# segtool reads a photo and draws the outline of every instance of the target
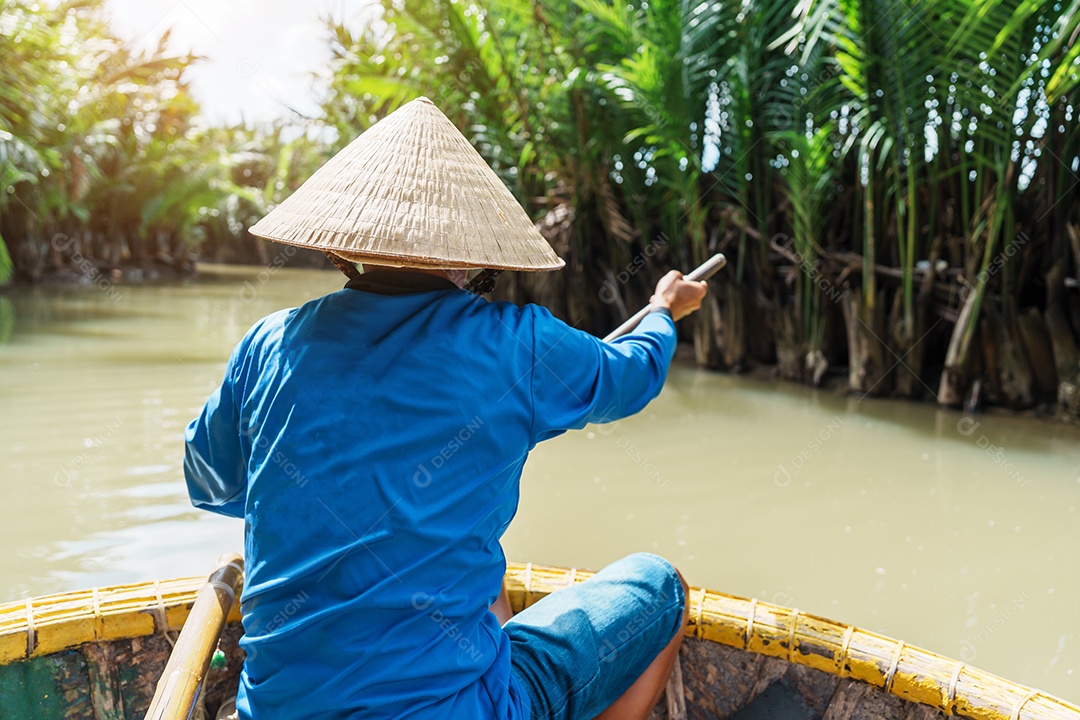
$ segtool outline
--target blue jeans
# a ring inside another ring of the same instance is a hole
[[[635,681],[682,628],[685,593],[674,567],[656,555],[636,552],[608,566],[588,580],[553,593],[517,615],[503,626],[511,641],[511,683],[517,682],[529,702],[533,720],[590,720],[618,699]]]

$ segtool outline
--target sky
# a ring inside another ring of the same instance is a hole
[[[213,122],[266,121],[291,115],[286,105],[310,116],[318,113],[317,83],[312,74],[326,71],[329,54],[322,18],[333,16],[355,27],[374,12],[372,0],[120,0],[106,0],[113,30],[140,49],[153,48],[164,31],[173,29],[169,48],[178,55],[189,50],[206,58],[191,69],[187,75],[194,95],[202,105],[204,117]]]

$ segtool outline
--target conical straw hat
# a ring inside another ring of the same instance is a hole
[[[249,230],[254,235],[287,244],[331,252],[352,261],[425,268],[485,268],[515,270],[556,270],[564,265],[511,193],[451,121],[426,97],[407,103],[367,130],[319,169],[290,196]]]

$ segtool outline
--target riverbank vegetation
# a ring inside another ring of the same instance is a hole
[[[213,127],[202,120],[184,75],[198,57],[170,53],[168,32],[148,51],[134,51],[107,27],[102,0],[82,0],[53,4],[15,0],[0,0],[0,195],[0,281],[13,275],[29,282],[60,273],[95,279],[125,269],[137,277],[172,276],[190,270],[192,249],[221,260],[267,262],[266,245],[247,236],[245,229],[292,190],[325,158],[325,149],[294,131],[288,141],[285,123],[259,128],[245,126]]]
[[[0,164],[7,192],[0,198],[0,228],[20,277],[35,278],[73,257],[52,240],[59,232],[95,263],[129,257],[183,260],[189,247],[206,256],[259,257],[242,230],[348,140],[403,102],[422,94],[431,97],[464,132],[527,207],[569,267],[561,274],[508,276],[499,291],[515,301],[540,301],[581,327],[601,332],[645,301],[659,272],[672,265],[690,267],[721,250],[730,260],[690,329],[700,365],[735,370],[773,364],[784,378],[817,385],[840,373],[851,392],[928,399],[950,406],[987,402],[1017,408],[1047,403],[1080,415],[1080,130],[1080,0],[759,0],[682,2],[384,0],[381,20],[363,28],[327,21],[333,58],[318,129],[286,143],[283,129],[203,128],[182,76],[195,58],[170,56],[164,39],[156,53],[133,55],[108,33],[90,2],[51,10],[0,0],[5,57],[21,58],[0,68]]]

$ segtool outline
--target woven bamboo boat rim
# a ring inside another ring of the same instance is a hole
[[[207,581],[206,577],[191,577],[77,591],[37,597],[0,605],[0,665],[50,654],[92,642],[104,642],[180,631],[201,588]],[[229,621],[240,622],[239,608],[235,605]]]
[[[791,608],[696,587],[689,594],[691,605],[687,636],[777,658],[878,687],[900,698],[974,720],[1080,720],[1080,706],[988,673],[977,668],[897,640]],[[206,577],[193,577],[71,592],[0,604],[0,665],[57,652],[91,642],[125,639],[180,630]],[[538,565],[509,563],[505,579],[512,608],[517,613],[554,591],[593,576],[592,572]],[[238,607],[234,607],[229,622],[240,622]]]
[[[878,687],[895,696],[954,715],[981,720],[1080,719],[1080,707],[1040,691],[1010,681],[963,663],[894,639],[780,605],[730,595],[702,588],[691,588],[687,636],[777,658]],[[555,590],[592,577],[592,572],[526,564],[508,566],[506,581],[512,607],[516,613]]]
[[[437,268],[484,268],[534,271],[559,269],[564,265],[508,188],[453,123],[426,97],[405,104],[369,128],[315,172],[300,187],[249,230],[253,235],[286,244],[330,252],[348,260],[398,266]]]

